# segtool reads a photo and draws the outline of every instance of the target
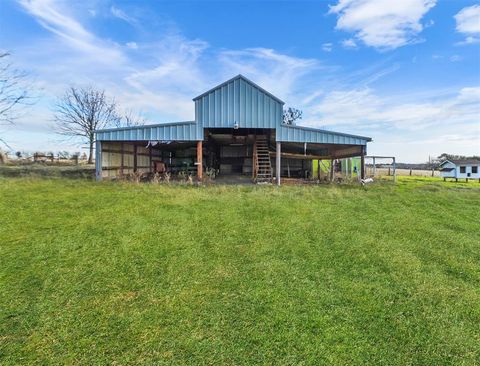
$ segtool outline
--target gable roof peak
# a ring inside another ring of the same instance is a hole
[[[272,98],[283,105],[284,104],[286,104],[280,99],[260,86],[241,74],[239,74],[234,77],[210,89],[205,92],[194,98],[193,97],[193,101],[195,101],[212,92],[238,79],[240,79],[244,81]]]

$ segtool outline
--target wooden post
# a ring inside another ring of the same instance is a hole
[[[334,176],[334,159],[331,159],[330,170],[330,182],[333,182]]]
[[[376,174],[376,160],[374,156],[373,158],[373,176],[377,175]]]
[[[393,159],[393,181],[396,182],[396,160],[394,156]]]
[[[149,172],[151,173],[153,172],[152,161],[152,147],[153,146],[149,145]]]
[[[200,181],[202,181],[203,177],[203,145],[202,141],[197,141],[197,179]]]
[[[97,140],[95,143],[95,160],[96,176],[96,180],[101,182],[102,178],[102,150],[101,141]]]
[[[320,173],[321,167],[321,161],[319,160],[317,160],[317,170],[318,168],[317,175],[319,181],[321,177]]]
[[[361,179],[365,179],[365,148],[366,147],[362,146],[361,159]]]
[[[121,142],[121,158],[120,173],[120,177],[123,177],[124,173],[124,144],[125,143]]]
[[[277,142],[276,145],[276,177],[277,185],[280,186],[281,182],[280,183],[281,169],[281,142]]]
[[[137,146],[135,143],[134,148],[134,152],[133,171],[135,174],[137,171]]]
[[[256,140],[256,136],[255,134],[254,141],[252,157],[252,179],[255,179],[256,177],[256,166],[257,164],[256,159],[257,151]]]

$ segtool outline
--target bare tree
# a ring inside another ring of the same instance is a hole
[[[296,120],[302,118],[303,111],[293,108],[289,107],[289,108],[283,111],[283,123],[289,125],[294,125]]]
[[[15,121],[19,116],[20,107],[30,104],[30,99],[29,88],[26,82],[27,75],[26,72],[14,69],[8,59],[10,54],[6,52],[0,52],[0,125],[7,125],[14,124]],[[8,145],[4,140],[0,138],[0,141],[8,147]]]
[[[117,124],[118,120],[115,101],[108,99],[103,90],[96,90],[91,87],[85,88],[80,88],[70,87],[62,98],[58,101],[55,111],[55,118],[57,133],[72,138],[79,138],[89,143],[89,153],[88,164],[93,163],[93,151],[95,139],[95,130],[103,128],[109,125],[113,125]]]
[[[16,118],[18,118],[18,107],[28,104],[29,96],[28,88],[25,83],[27,75],[24,71],[17,70],[12,68],[12,64],[8,62],[9,53],[0,53],[0,124],[13,124]]]
[[[146,119],[140,114],[139,113],[135,113],[132,109],[127,109],[122,113],[120,114],[118,119],[115,122],[115,126],[118,127],[125,127],[142,126],[146,124]]]

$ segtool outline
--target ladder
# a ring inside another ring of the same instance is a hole
[[[270,154],[267,137],[264,135],[255,135],[254,156],[255,162],[254,166],[255,172],[255,178],[257,183],[270,183],[272,180],[272,169],[270,157]]]

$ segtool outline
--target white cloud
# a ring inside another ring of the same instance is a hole
[[[113,16],[126,22],[132,25],[136,25],[137,24],[137,20],[133,17],[128,15],[122,10],[121,9],[114,6],[111,6],[110,11]]]
[[[135,42],[127,42],[126,45],[128,48],[133,49],[138,49],[138,44]]]
[[[345,48],[357,48],[357,45],[354,39],[350,38],[351,39],[346,39],[341,42],[342,46]]]
[[[326,52],[331,52],[333,48],[333,44],[331,43],[326,43],[322,44],[322,50]]]
[[[222,51],[219,55],[219,61],[223,71],[220,76],[223,80],[227,75],[238,74],[243,74],[273,93],[282,99],[286,100],[294,95],[298,86],[297,82],[302,79],[305,75],[320,67],[318,60],[312,59],[307,59],[294,57],[279,53],[273,49],[261,48],[250,48],[242,50],[228,50]]]
[[[117,46],[111,42],[101,40],[85,29],[83,25],[70,15],[67,10],[62,7],[62,4],[55,0],[19,0],[19,2],[27,12],[31,14],[44,28],[50,31],[59,37],[68,48],[94,56],[98,60],[102,60],[105,62],[120,62],[122,59],[122,55]]]
[[[471,44],[480,42],[480,5],[475,5],[463,8],[462,10],[457,13],[454,17],[456,21],[456,28],[457,32],[462,33],[466,37],[462,44]]]
[[[458,62],[463,60],[463,57],[459,55],[453,55],[450,57],[450,61],[453,62]]]
[[[370,88],[345,91],[334,91],[326,95],[319,103],[309,106],[310,114],[321,120],[320,125],[352,125],[357,124],[364,127],[381,125],[385,128],[394,128],[405,131],[414,131],[435,128],[441,125],[450,126],[467,126],[472,129],[479,126],[478,119],[480,112],[480,87],[469,87],[458,90],[454,93],[446,96],[442,95],[434,99],[415,96],[413,102],[405,97],[385,98],[378,95]]]
[[[337,14],[338,18],[336,28],[342,30],[354,33],[355,38],[362,41],[368,46],[374,47],[380,49],[394,49],[412,43],[419,41],[418,34],[422,31],[424,27],[420,22],[424,15],[436,4],[436,0],[406,0],[396,1],[374,0],[339,0],[338,4],[330,7],[330,13]]]
[[[478,121],[480,113],[480,87],[467,87],[449,93],[430,91],[426,95],[383,97],[370,88],[334,91],[326,94],[320,99],[312,100],[310,104],[298,106],[304,111],[305,123],[311,126],[359,134],[373,137],[374,141],[369,147],[369,154],[394,155],[402,161],[420,162],[426,160],[429,155],[438,155],[445,151],[467,155],[479,154],[480,148],[480,125]]]

